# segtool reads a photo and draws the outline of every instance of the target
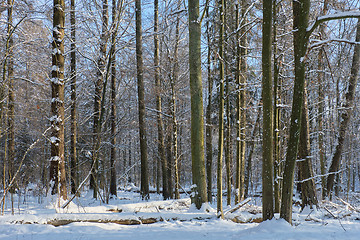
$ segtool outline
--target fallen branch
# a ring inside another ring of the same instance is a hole
[[[351,211],[360,212],[360,210],[356,208],[349,203],[338,197],[336,198],[340,201],[350,209]]]
[[[324,208],[325,210],[336,219],[338,219],[339,222],[344,231],[346,231],[346,230],[342,224],[340,218],[336,217],[332,212],[325,207]]]
[[[228,214],[233,213],[245,205],[252,200],[250,199],[252,198],[248,198],[238,204],[233,208],[225,212],[224,215]]]

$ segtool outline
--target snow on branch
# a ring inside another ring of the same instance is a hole
[[[306,38],[310,38],[309,37],[314,30],[322,23],[327,21],[340,19],[353,18],[360,18],[360,11],[350,11],[346,12],[340,12],[332,14],[322,16],[318,17],[317,18],[313,24],[307,28]]]
[[[320,41],[316,41],[315,43],[311,44],[309,48],[311,49],[315,48],[320,47],[325,44],[327,44],[333,42],[345,43],[354,45],[359,44],[360,44],[360,42],[353,41],[347,40],[349,39],[345,39],[331,38],[333,39],[328,39]]]

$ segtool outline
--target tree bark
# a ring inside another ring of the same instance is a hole
[[[136,50],[137,72],[138,99],[139,124],[140,149],[141,161],[141,195],[143,199],[150,199],[149,192],[149,187],[148,164],[147,144],[146,135],[145,110],[145,92],[143,76],[142,36],[142,30],[141,21],[142,23],[141,14],[141,0],[135,0],[136,22]]]
[[[273,114],[272,99],[273,94],[272,89],[271,56],[272,40],[271,36],[272,22],[272,1],[263,1],[263,26],[262,33],[263,31],[262,54],[262,70],[263,74],[262,85],[263,117],[263,144],[262,155],[263,159],[262,176],[262,184],[263,188],[262,192],[263,196],[263,220],[272,219],[274,215],[273,202],[273,127]]]
[[[180,39],[180,18],[179,13],[176,20],[175,40],[174,57],[174,64],[173,75],[171,83],[171,110],[173,130],[172,133],[173,159],[175,183],[175,199],[180,199],[180,195],[179,190],[180,187],[179,182],[179,177],[178,154],[178,125],[176,115],[176,92],[175,83],[178,82],[179,76],[179,68],[178,55]],[[181,2],[182,1],[178,0],[178,4],[177,9],[180,10],[181,8]]]
[[[163,124],[161,110],[162,112],[161,101],[161,96],[160,67],[160,58],[159,53],[160,49],[159,44],[159,32],[158,28],[159,23],[158,16],[158,0],[154,0],[154,59],[155,81],[156,100],[157,114],[158,136],[158,154],[161,161],[162,169],[162,178],[163,190],[162,192],[164,200],[168,199],[170,198],[169,194],[168,183],[168,164],[166,158],[164,142]]]
[[[308,109],[307,100],[307,92],[305,88],[304,93],[301,129],[300,137],[299,150],[298,156],[300,161],[298,162],[299,170],[299,176],[301,193],[302,205],[302,209],[306,206],[310,206],[311,208],[315,205],[316,207],[318,203],[316,193],[315,184],[313,176],[313,172],[311,160],[310,137]]]
[[[100,153],[101,137],[101,129],[102,101],[103,101],[102,97],[104,89],[104,83],[107,69],[106,68],[106,59],[108,27],[108,0],[103,0],[102,5],[102,30],[100,38],[100,56],[98,62],[97,80],[95,84],[94,108],[93,125],[93,142],[92,165],[92,173],[90,177],[90,189],[93,190],[93,198],[97,198],[98,191],[99,187],[99,179],[100,177],[98,173]]]
[[[324,48],[320,48],[318,58],[318,113],[317,117],[318,131],[318,144],[320,164],[320,172],[322,176],[321,178],[322,194],[322,199],[324,199],[326,194],[326,179],[325,175],[326,169],[326,163],[325,154],[324,141],[323,122],[324,106],[324,102],[325,98],[322,84],[325,79],[324,70],[324,61],[323,63]],[[325,26],[320,25],[319,30],[320,36],[320,40],[325,37]],[[322,11],[322,15],[326,15],[328,7],[328,0],[324,0],[323,10]]]
[[[293,3],[294,27],[294,47],[295,69],[295,79],[293,95],[293,99],[291,117],[289,137],[283,179],[282,196],[280,217],[291,223],[292,221],[292,200],[293,196],[294,174],[295,167],[298,151],[302,113],[305,77],[305,66],[304,57],[306,52],[308,41],[306,37],[306,29],[308,25],[308,21],[310,5],[310,0],[294,0]]]
[[[274,64],[273,68],[274,76],[273,75],[274,83],[274,103],[273,101],[274,109],[274,122],[273,126],[274,142],[274,212],[279,214],[280,210],[280,161],[281,163],[280,156],[280,117],[281,117],[279,104],[281,103],[280,98],[280,89],[281,83],[279,78],[280,74],[279,58],[278,54],[277,39],[277,1],[274,1],[273,4],[273,46]]]
[[[15,105],[14,82],[14,62],[13,51],[14,43],[12,35],[13,27],[13,12],[14,0],[7,0],[8,8],[8,12],[7,37],[8,39],[6,48],[8,56],[7,59],[7,72],[8,84],[8,137],[7,135],[8,142],[8,146],[7,148],[8,152],[7,157],[8,167],[8,171],[9,183],[14,175],[15,149],[15,118],[14,120],[15,112]],[[14,193],[14,189],[13,186],[10,190],[11,193]]]
[[[339,170],[340,162],[346,135],[348,127],[351,117],[353,111],[356,86],[357,81],[358,77],[360,60],[360,45],[356,44],[354,48],[354,52],[348,88],[345,97],[345,103],[343,106],[341,116],[342,119],[340,124],[339,131],[338,140],[335,152],[331,162],[331,165],[329,169],[329,174],[327,178],[326,191],[327,197],[331,193],[334,183],[335,173]],[[359,20],[357,24],[356,37],[356,41],[360,41],[360,24]]]
[[[207,48],[208,46],[207,55],[207,64],[208,96],[208,101],[206,109],[206,166],[207,188],[207,194],[209,202],[212,202],[212,164],[213,160],[212,137],[212,124],[211,120],[212,106],[212,98],[213,84],[211,66],[211,41],[210,30],[209,21],[210,23],[209,15],[209,11],[207,7],[206,11],[207,17],[206,25],[207,33]]]
[[[110,115],[111,129],[111,139],[110,162],[110,196],[117,196],[117,181],[116,164],[115,166],[117,154],[116,149],[116,137],[117,133],[116,118],[117,120],[116,113],[116,74],[117,76],[116,69],[116,46],[117,28],[119,19],[118,17],[120,14],[119,10],[121,9],[116,5],[116,0],[112,0],[112,12],[111,45],[110,53],[111,69],[111,111]]]
[[[247,198],[249,194],[249,188],[251,176],[252,168],[252,158],[254,151],[256,143],[255,136],[259,129],[261,113],[261,108],[259,108],[258,111],[256,119],[252,133],[252,139],[249,145],[249,152],[247,161],[247,165],[244,182],[244,198]]]
[[[78,187],[78,183],[79,183],[78,179],[77,148],[77,116],[76,118],[77,111],[76,106],[77,102],[76,85],[76,27],[75,0],[71,0],[70,13],[71,35],[70,71],[71,85],[71,127],[70,150],[70,164],[71,194],[75,194]]]
[[[64,0],[53,0],[53,23],[52,60],[51,87],[52,91],[51,112],[52,117],[50,119],[52,128],[51,139],[51,148],[50,171],[51,193],[53,195],[57,193],[62,199],[66,200],[67,196],[66,183],[65,162],[64,153],[64,120],[65,122],[64,105],[64,44],[65,14],[65,7]]]
[[[189,26],[189,58],[190,80],[191,108],[191,156],[192,160],[193,188],[192,202],[199,209],[201,208],[202,204],[208,201],[207,199],[204,152],[204,128],[202,87],[201,70],[201,23],[199,20],[199,0],[188,0]]]
[[[247,63],[246,57],[247,53],[247,41],[246,28],[247,20],[246,13],[248,5],[247,0],[241,0],[241,22],[240,31],[237,31],[237,42],[238,40],[237,49],[237,62],[236,79],[238,93],[237,94],[237,127],[236,158],[236,186],[237,192],[235,200],[235,205],[244,199],[245,185],[245,165],[246,139],[246,109],[245,105],[246,99],[246,85]],[[238,18],[236,22],[240,23],[239,14],[239,9],[236,12]],[[237,4],[237,8],[239,7]]]
[[[219,12],[220,23],[219,40],[219,62],[220,74],[219,78],[220,82],[219,91],[219,129],[218,150],[217,165],[218,163],[217,172],[217,211],[221,218],[224,218],[223,210],[222,197],[222,181],[223,151],[224,129],[224,49],[223,37],[224,35],[224,0],[219,0],[218,4]]]

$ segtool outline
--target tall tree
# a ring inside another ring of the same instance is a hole
[[[239,4],[236,5],[236,18],[237,25],[241,23],[240,30],[241,31],[237,31],[237,66],[236,73],[237,95],[237,131],[236,154],[236,186],[237,192],[235,200],[235,204],[239,202],[244,198],[244,194],[245,186],[244,188],[245,174],[245,162],[246,140],[245,141],[246,133],[246,114],[245,110],[246,94],[246,80],[247,64],[246,60],[247,50],[247,39],[246,30],[247,18],[246,13],[248,6],[247,0],[241,0],[241,15],[239,13]],[[242,20],[240,22],[240,15]]]
[[[100,153],[101,135],[101,120],[102,114],[103,88],[106,75],[107,77],[106,70],[107,72],[106,65],[107,41],[108,37],[108,0],[102,0],[102,27],[100,39],[100,52],[97,67],[97,79],[95,85],[94,105],[93,126],[93,144],[92,163],[90,181],[90,187],[93,191],[93,197],[97,199],[97,195],[99,188],[99,177],[100,177],[98,173]]]
[[[206,109],[206,165],[207,188],[208,199],[211,203],[212,200],[212,171],[213,153],[212,146],[212,126],[211,121],[212,103],[212,99],[213,83],[211,67],[211,42],[210,25],[209,8],[206,9],[207,19],[206,23],[207,41],[207,69],[208,91],[208,101]]]
[[[179,181],[178,146],[178,124],[176,114],[176,91],[175,84],[179,79],[179,57],[180,31],[180,14],[177,14],[176,23],[175,37],[174,60],[173,74],[171,80],[171,112],[173,129],[172,134],[173,157],[173,161],[175,177],[175,199],[180,199],[179,188]],[[178,0],[177,5],[177,9],[180,10],[181,8],[181,0]]]
[[[224,218],[223,212],[222,195],[222,172],[223,158],[224,124],[224,68],[224,44],[223,40],[224,32],[224,0],[219,0],[218,4],[219,12],[219,21],[220,25],[219,30],[219,62],[220,74],[219,79],[220,77],[219,96],[219,125],[218,152],[217,165],[218,163],[217,172],[217,211],[221,218]]]
[[[277,22],[278,2],[273,0],[273,54],[274,66],[273,64],[274,93],[273,95],[274,99],[273,103],[274,109],[273,111],[274,115],[273,126],[274,148],[273,146],[274,152],[274,210],[276,214],[280,212],[280,152],[280,117],[281,117],[279,104],[281,103],[280,98],[280,88],[281,84],[280,79],[280,57],[278,52],[277,31]]]
[[[294,173],[298,150],[301,124],[304,92],[305,74],[305,64],[304,57],[307,49],[308,39],[306,30],[308,23],[310,4],[310,0],[293,0],[294,30],[294,40],[295,78],[290,127],[287,151],[283,177],[282,196],[280,217],[291,223],[292,221],[292,203],[294,179]]]
[[[70,13],[71,35],[70,71],[71,85],[71,127],[70,150],[70,164],[71,186],[71,193],[75,195],[78,185],[78,178],[77,157],[77,116],[76,118],[77,111],[76,106],[77,102],[76,100],[77,96],[76,91],[76,36],[76,17],[75,0],[71,0]]]
[[[116,86],[116,44],[116,40],[119,22],[119,18],[122,8],[123,1],[119,2],[119,7],[116,0],[112,0],[112,16],[111,39],[110,59],[111,63],[111,95],[110,99],[111,103],[111,112],[110,116],[111,128],[111,143],[110,166],[110,195],[117,196],[117,180],[116,167],[115,165],[117,152],[116,151],[116,138],[117,134],[116,119],[117,121],[116,112],[116,93],[117,95]]]
[[[326,163],[325,158],[324,135],[323,129],[323,125],[324,101],[325,97],[324,96],[323,84],[322,84],[325,79],[324,68],[324,56],[325,52],[323,47],[319,48],[318,61],[318,74],[317,78],[318,82],[318,112],[317,116],[318,134],[318,144],[320,163],[320,172],[322,176],[321,178],[322,192],[322,198],[325,199],[326,189],[326,179],[325,174],[326,170],[325,167]],[[325,26],[321,25],[319,28],[320,40],[325,37]],[[328,0],[324,0],[322,12],[322,15],[326,15],[328,7]]]
[[[64,78],[64,44],[65,14],[65,5],[64,0],[53,0],[53,21],[52,58],[51,87],[52,91],[51,110],[51,118],[50,118],[52,130],[51,137],[51,148],[50,171],[51,194],[59,193],[59,196],[65,200],[67,198],[65,166],[64,149],[64,123],[65,119],[64,108],[64,87],[65,83]]]
[[[143,76],[143,66],[142,35],[142,28],[141,5],[141,0],[135,0],[136,25],[136,51],[137,73],[138,100],[139,124],[140,150],[141,158],[141,195],[143,199],[149,199],[149,188],[148,165],[147,142],[146,135],[145,110],[145,92]]]
[[[272,98],[273,94],[272,89],[271,52],[272,44],[272,37],[271,33],[272,29],[272,1],[263,1],[263,26],[262,33],[263,31],[262,50],[262,70],[263,74],[262,85],[263,117],[263,147],[262,151],[263,163],[262,171],[263,199],[263,220],[272,219],[274,215],[273,202],[273,115]]]
[[[199,11],[199,0],[188,0],[189,26],[189,58],[190,80],[191,110],[191,151],[192,165],[193,187],[192,203],[194,203],[199,210],[203,204],[209,200],[207,198],[204,153],[204,129],[203,106],[201,67],[201,21]]]
[[[8,8],[7,38],[8,38],[6,47],[8,51],[7,62],[7,67],[8,89],[8,137],[8,144],[7,148],[8,152],[7,156],[8,158],[8,170],[9,182],[10,182],[14,174],[15,148],[15,118],[14,120],[15,114],[15,105],[14,82],[14,62],[13,51],[14,43],[12,35],[13,27],[13,12],[14,0],[7,0]],[[13,193],[15,189],[11,188],[11,193]]]
[[[158,17],[159,13],[159,7],[158,0],[154,0],[154,59],[155,81],[156,102],[157,114],[158,136],[158,155],[161,161],[162,168],[163,198],[165,199],[169,199],[168,178],[167,176],[168,170],[167,162],[165,153],[164,138],[163,123],[162,119],[161,92],[160,69],[160,57],[159,53],[160,49],[159,42],[159,21]]]
[[[345,102],[343,106],[342,111],[341,117],[342,119],[339,128],[339,132],[337,144],[335,152],[333,156],[329,170],[329,174],[327,178],[326,189],[326,193],[328,196],[331,192],[334,184],[335,174],[339,169],[341,157],[342,152],[348,127],[350,121],[354,106],[354,100],[357,80],[358,80],[359,67],[360,63],[360,45],[356,44],[354,48],[354,54],[353,54],[351,70],[347,92],[345,95]],[[356,42],[360,42],[360,20],[357,24],[356,35]]]

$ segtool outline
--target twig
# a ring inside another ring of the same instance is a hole
[[[346,230],[342,224],[340,218],[335,216],[332,212],[325,207],[323,208],[329,213],[336,219],[338,220],[341,226],[346,233]]]

